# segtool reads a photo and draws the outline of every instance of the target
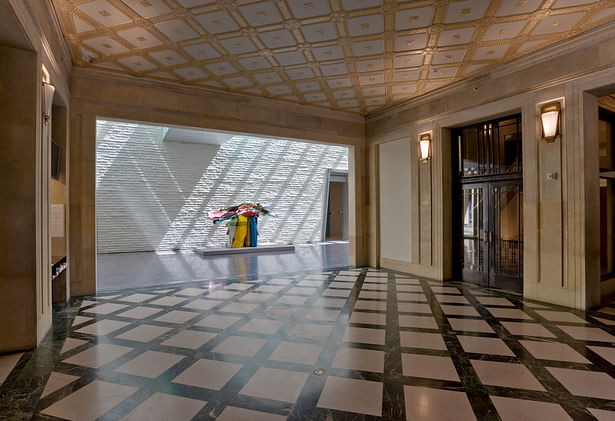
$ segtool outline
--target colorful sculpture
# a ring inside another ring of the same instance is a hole
[[[259,216],[266,215],[274,216],[268,206],[263,206],[258,203],[243,202],[242,204],[221,209],[217,211],[210,211],[207,216],[216,224],[226,221],[228,239],[227,243],[227,247],[237,248],[246,247],[256,247],[258,234],[257,225]]]

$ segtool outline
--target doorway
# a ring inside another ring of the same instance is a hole
[[[599,99],[599,154],[600,176],[600,271],[601,280],[605,286],[613,283],[615,276],[615,132],[613,128],[615,121],[615,96],[611,95]],[[604,288],[607,296],[610,292],[611,288]]]
[[[453,130],[455,164],[454,213],[454,226],[456,250],[456,277],[490,287],[521,291],[523,286],[523,193],[521,151],[521,115],[516,115]]]
[[[325,241],[348,241],[348,176],[347,172],[329,170],[327,180],[326,198],[324,215],[325,217],[325,228],[323,231]]]

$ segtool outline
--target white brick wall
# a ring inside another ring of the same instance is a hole
[[[322,213],[327,169],[347,170],[347,147],[240,136],[236,136],[221,146],[172,142],[163,142],[163,127],[99,120],[97,126],[97,172],[96,183],[97,241],[99,253],[184,249],[200,246],[220,247],[226,243],[226,228],[220,225],[213,226],[206,212],[245,201],[257,201],[272,208],[280,217],[259,217],[259,242],[303,243],[320,241],[322,233]]]

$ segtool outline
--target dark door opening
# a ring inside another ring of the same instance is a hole
[[[454,227],[456,251],[455,274],[463,280],[478,283],[485,286],[520,291],[523,287],[523,225],[522,210],[523,196],[521,152],[521,119],[519,115],[453,130],[455,164],[454,211]]]
[[[330,171],[328,175],[327,188],[326,194],[327,198],[326,202],[324,240],[328,241],[343,240],[348,240],[348,186],[347,173]]]
[[[615,132],[613,128],[615,121],[615,112],[603,107],[599,108],[599,139],[600,185],[600,247],[601,281],[607,281],[615,278]]]

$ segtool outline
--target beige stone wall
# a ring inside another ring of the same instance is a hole
[[[598,304],[600,298],[598,224],[591,224],[598,216],[598,190],[597,109],[595,97],[609,90],[615,75],[615,43],[613,36],[615,25],[610,25],[575,39],[520,59],[507,66],[495,69],[408,103],[368,116],[366,126],[367,141],[370,146],[405,139],[416,145],[419,133],[433,131],[433,159],[427,164],[420,164],[416,155],[411,163],[413,170],[408,181],[413,187],[410,223],[413,232],[411,250],[418,250],[418,256],[413,251],[411,263],[380,257],[381,266],[443,280],[451,278],[452,254],[450,235],[452,226],[451,203],[450,129],[503,115],[521,112],[523,128],[524,192],[524,296],[578,308],[588,308]],[[552,143],[541,141],[538,116],[541,103],[558,100],[562,103],[562,137]],[[372,188],[378,190],[377,175],[372,170]],[[547,172],[558,173],[557,180],[546,180]]]
[[[0,165],[2,189],[5,195],[1,209],[0,264],[3,269],[0,273],[0,353],[32,348],[41,341],[51,326],[51,239],[49,233],[49,211],[50,195],[48,134],[52,126],[43,124],[41,112],[42,66],[47,69],[51,83],[56,86],[55,100],[59,104],[69,104],[68,73],[70,69],[69,55],[63,47],[63,40],[53,19],[47,2],[39,1],[1,0],[0,6],[0,118],[4,132]],[[65,127],[66,114],[58,113],[58,128]]]
[[[0,46],[0,98],[0,124],[3,128],[2,152],[0,154],[0,191],[4,192],[0,209],[0,268],[0,353],[30,348],[36,345],[36,215],[36,177],[34,165],[37,147],[37,105],[36,101],[37,59],[35,52]]]

